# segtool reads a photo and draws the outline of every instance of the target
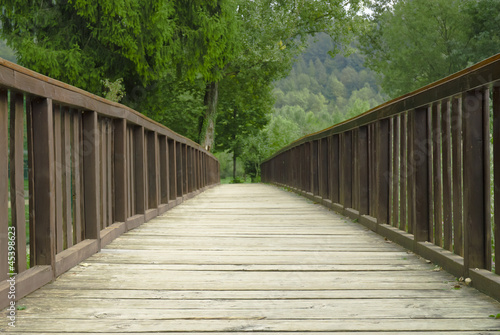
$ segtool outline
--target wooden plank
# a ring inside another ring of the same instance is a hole
[[[62,160],[63,166],[62,171],[63,193],[63,220],[64,224],[63,229],[64,237],[64,241],[63,245],[64,249],[70,248],[73,244],[73,230],[72,207],[72,190],[71,192],[72,183],[71,179],[72,171],[71,150],[72,152],[71,141],[71,115],[68,108],[64,107],[61,111],[62,115]]]
[[[112,333],[181,332],[190,333],[254,331],[261,334],[287,332],[328,333],[403,333],[439,334],[443,331],[488,333],[497,328],[498,322],[487,316],[500,310],[499,304],[464,285],[457,289],[455,277],[358,225],[302,198],[268,185],[224,185],[205,192],[113,241],[104,249],[32,295],[17,303],[27,308],[18,312],[19,320],[15,329],[24,334],[61,333],[61,324],[78,324],[64,329],[67,333],[95,332]],[[147,288],[143,284],[146,277]]]
[[[84,211],[82,207],[83,203],[82,188],[82,175],[81,171],[82,167],[82,143],[81,139],[82,115],[80,111],[72,111],[72,149],[73,172],[72,181],[72,188],[74,193],[73,198],[73,210],[74,232],[73,240],[75,245],[83,239],[84,223]]]
[[[463,111],[462,119],[463,121],[463,156],[464,170],[463,169],[464,194],[464,265],[467,272],[469,268],[479,268],[483,269],[487,267],[486,250],[485,203],[484,166],[485,162],[484,147],[483,102],[486,96],[486,92],[482,91],[471,91],[464,94],[462,99]]]
[[[413,116],[412,157],[414,180],[414,209],[413,218],[414,216],[413,228],[413,233],[415,237],[415,242],[425,241],[429,241],[431,236],[431,231],[429,225],[430,220],[429,197],[429,149],[425,143],[430,143],[429,138],[429,128],[428,121],[429,107],[422,107],[414,110]]]
[[[55,274],[55,257],[56,252],[55,245],[55,181],[53,111],[52,99],[32,99],[33,138],[38,140],[33,142],[34,162],[34,184],[35,218],[34,225],[35,229],[34,234],[35,244],[34,265],[51,265]]]
[[[451,130],[452,140],[452,175],[453,195],[452,199],[453,205],[453,249],[455,254],[463,256],[463,195],[462,158],[463,153],[462,146],[462,103],[461,98],[452,98],[451,122],[452,132]]]
[[[83,172],[82,176],[84,183],[83,189],[84,197],[85,239],[95,239],[100,240],[101,215],[100,210],[101,199],[99,171],[100,171],[101,159],[99,155],[99,145],[100,131],[97,113],[92,111],[84,111],[82,118],[82,124],[83,128],[82,135],[82,139],[84,148],[83,157]]]
[[[442,199],[442,176],[441,153],[441,110],[436,102],[432,107],[432,127],[431,125],[432,133],[432,190],[434,229],[434,243],[439,246],[443,246]]]
[[[441,123],[442,141],[442,166],[443,176],[442,180],[443,184],[443,206],[444,242],[443,247],[448,250],[453,251],[452,201],[452,170],[451,159],[452,155],[451,148],[451,102],[447,100],[442,102],[441,109],[442,119]]]
[[[493,90],[493,164],[494,174],[493,178],[494,184],[494,213],[500,213],[500,87],[494,87]],[[495,257],[497,264],[500,264],[500,215],[494,215],[494,223],[495,231],[494,229],[495,252]],[[496,264],[495,273],[500,275],[500,266]]]
[[[9,202],[8,195],[8,178],[8,128],[8,91],[0,89],[0,254],[5,256],[0,257],[0,282],[9,277],[8,256],[8,228],[9,224],[8,219]]]
[[[62,151],[61,144],[62,146],[61,110],[59,105],[54,105],[53,113],[54,127],[53,125],[54,133],[54,144],[55,166],[55,202],[56,210],[55,208],[56,232],[56,253],[62,252],[64,243],[63,225],[63,204],[62,171],[63,167],[62,160]]]

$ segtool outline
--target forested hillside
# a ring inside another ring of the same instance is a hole
[[[337,54],[333,58],[328,52],[334,48],[332,40],[326,34],[319,34],[314,37],[309,37],[308,48],[298,56],[289,75],[274,83],[274,92],[275,103],[267,125],[257,134],[245,138],[242,146],[241,163],[245,168],[241,167],[237,173],[240,177],[246,172],[253,176],[259,175],[258,166],[261,161],[285,145],[305,135],[321,130],[366,111],[382,103],[386,100],[381,92],[374,72],[364,67],[364,59],[355,48],[350,55]],[[225,161],[229,158],[224,153],[219,156],[223,162],[223,176],[230,175],[232,165]]]
[[[298,127],[298,134],[304,135],[327,127],[365,111],[383,102],[385,98],[381,95],[374,73],[363,66],[364,59],[355,49],[353,54],[346,56],[339,54],[332,58],[327,52],[333,48],[331,39],[322,34],[315,38],[316,42],[311,41],[310,46],[297,60],[289,76],[275,83],[274,94],[276,99],[275,108],[273,116],[287,119],[295,123]]]

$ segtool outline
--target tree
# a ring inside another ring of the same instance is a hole
[[[16,52],[19,64],[41,73],[71,84],[96,94],[102,94],[102,79],[108,78],[113,81],[119,78],[123,78],[128,91],[136,85],[145,85],[160,78],[170,64],[167,53],[172,40],[175,23],[172,19],[174,8],[171,3],[159,0],[136,0],[132,1],[120,0],[95,1],[87,0],[59,1],[40,1],[4,0],[0,17],[2,23],[1,35]]]
[[[237,158],[241,156],[244,149],[245,138],[254,135],[268,123],[268,116],[271,112],[274,101],[270,84],[263,81],[258,72],[250,71],[246,71],[238,76],[232,77],[226,77],[221,83],[221,102],[219,105],[219,115],[220,119],[218,123],[216,149],[231,152],[233,159],[233,180],[236,180]]]
[[[309,35],[325,31],[336,43],[333,52],[349,37],[352,24],[350,18],[356,14],[359,0],[349,0],[348,5],[335,1],[304,1],[294,2],[282,0],[258,0],[252,1],[240,0],[236,8],[236,16],[239,20],[240,35],[238,37],[238,52],[233,59],[228,60],[224,68],[219,70],[224,71],[223,76],[238,76],[242,68],[255,68],[261,70],[261,76],[265,77],[269,83],[285,75],[290,69],[295,56],[307,45]],[[219,86],[219,81],[210,82],[210,94],[206,94],[207,114],[213,115],[212,119],[215,119]],[[215,133],[214,127],[204,128],[200,137],[204,146],[208,148],[212,147]]]
[[[395,97],[413,90],[449,75],[498,52],[500,44],[500,35],[498,31],[500,2],[492,0],[446,0],[424,1],[398,0],[394,1],[387,0],[383,1],[368,1],[371,11],[366,11],[367,15],[364,28],[360,30],[359,41],[362,52],[366,55],[365,62],[368,67],[379,73],[382,87],[390,96]]]

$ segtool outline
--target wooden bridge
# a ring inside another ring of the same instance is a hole
[[[200,146],[129,109],[2,60],[0,65],[0,304],[3,309],[0,332],[27,334],[239,333],[244,332],[367,334],[496,334],[500,329],[500,267],[494,263],[498,256],[500,209],[500,56],[496,56],[439,82],[385,104],[354,119],[291,143],[262,164],[262,180],[273,185],[219,185],[218,161]],[[25,196],[24,168],[27,164],[29,193]]]

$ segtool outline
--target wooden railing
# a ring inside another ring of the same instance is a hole
[[[473,286],[500,300],[500,150],[500,54],[456,74],[375,108],[357,117],[317,133],[306,136],[282,149],[262,164],[262,181],[285,186],[356,220],[373,230],[436,263],[458,277],[471,278]],[[494,198],[494,214],[490,205]]]
[[[134,228],[209,187],[219,183],[219,163],[213,156],[197,144],[152,121],[133,110],[0,59],[0,309],[47,283],[76,264],[95,253],[123,232]],[[29,172],[25,182],[25,164]],[[25,193],[25,184],[30,189]]]

